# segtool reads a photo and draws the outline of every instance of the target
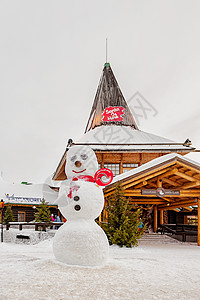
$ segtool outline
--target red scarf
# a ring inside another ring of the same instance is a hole
[[[80,179],[85,181],[94,182],[95,182],[94,177],[93,177],[89,175],[78,175],[80,176],[73,177],[72,181],[78,181]]]
[[[73,177],[72,181],[78,181],[80,179],[86,181],[95,183],[93,182],[95,182],[93,177],[88,175],[78,175],[80,176]],[[77,191],[79,188],[79,186],[72,186],[71,188],[70,186],[70,191],[68,195],[67,195],[71,200],[72,196],[72,192]]]

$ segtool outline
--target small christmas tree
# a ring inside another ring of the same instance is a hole
[[[46,205],[49,203],[44,200],[46,199],[43,199],[42,202],[37,209],[37,212],[35,214],[35,221],[38,222],[49,222],[51,221],[50,216],[51,218],[51,213],[49,207]]]
[[[142,221],[141,216],[142,212],[141,209],[137,209],[135,205],[129,204],[129,200],[124,197],[124,193],[123,189],[120,184],[116,184],[115,192],[112,198],[108,199],[108,205],[106,209],[108,213],[108,223],[105,225],[103,227],[107,235],[110,244],[115,244],[121,247],[124,246],[128,247],[137,246],[139,239],[146,228],[146,225],[142,229],[138,227]]]
[[[14,218],[11,206],[9,203],[6,208],[6,210],[3,218],[3,222],[4,224],[8,224],[9,222],[13,222],[14,220]]]

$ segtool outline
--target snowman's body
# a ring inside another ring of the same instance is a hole
[[[108,254],[108,241],[104,232],[97,224],[94,220],[100,215],[104,205],[104,198],[102,189],[93,182],[85,181],[83,178],[84,175],[90,179],[93,177],[97,168],[97,163],[95,154],[88,146],[73,146],[68,152],[68,156],[66,166],[66,172],[69,179],[62,183],[57,201],[61,212],[67,220],[67,221],[57,232],[54,238],[53,247],[54,254],[57,259],[62,262],[73,265],[92,266],[96,266],[103,265],[106,261]],[[76,178],[81,175],[82,179]]]

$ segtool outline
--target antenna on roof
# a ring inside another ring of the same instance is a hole
[[[108,47],[108,38],[106,38],[106,63],[109,61],[107,61]]]

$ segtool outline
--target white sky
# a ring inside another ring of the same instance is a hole
[[[27,181],[34,182],[43,182],[56,168],[64,151],[69,138],[78,139],[84,131],[105,61],[105,38],[109,37],[108,59],[124,95],[127,100],[138,90],[159,113],[154,117],[149,114],[147,118],[140,118],[139,129],[181,142],[189,137],[197,148],[200,148],[199,132],[200,112],[200,41],[199,37],[200,23],[199,13],[200,5],[199,0],[119,0],[102,1],[86,0],[69,1],[63,0],[56,1],[50,0],[8,0],[0,2],[0,35],[1,39],[0,56],[0,99],[1,103],[0,132],[0,168],[3,172],[4,179],[13,182]],[[200,162],[200,152],[189,157]]]

